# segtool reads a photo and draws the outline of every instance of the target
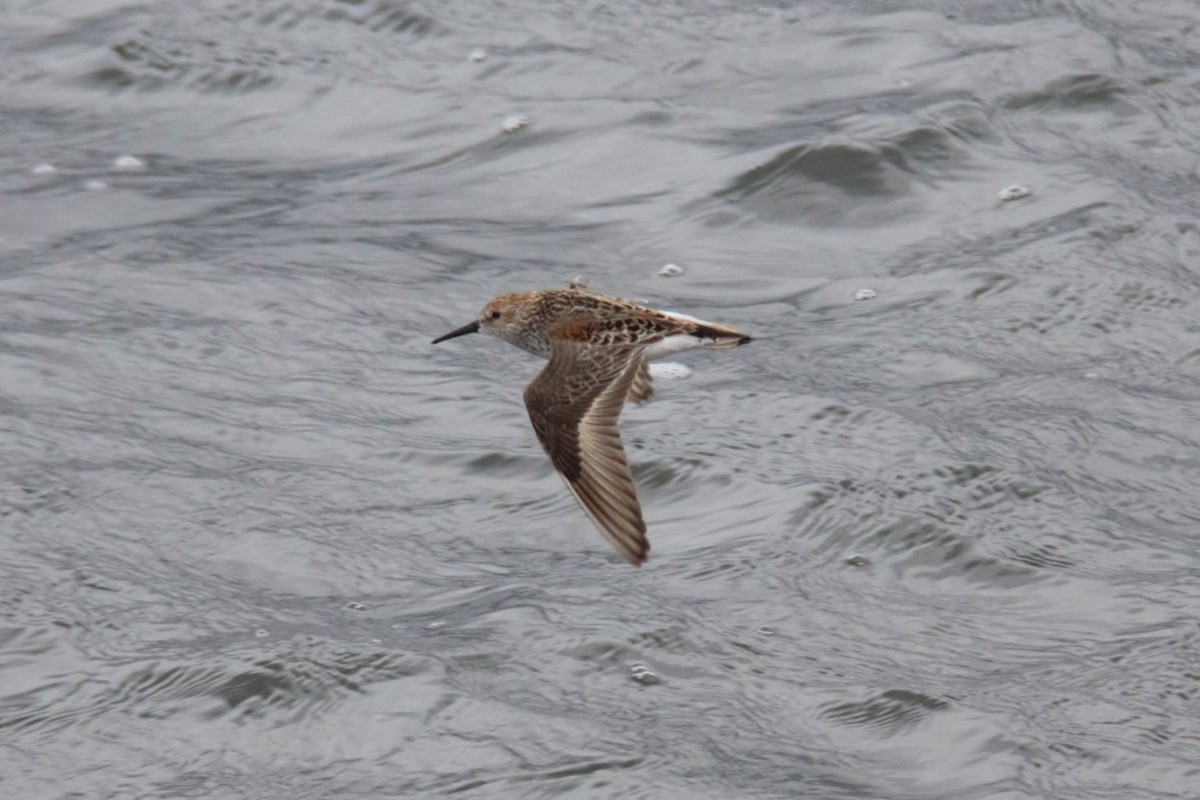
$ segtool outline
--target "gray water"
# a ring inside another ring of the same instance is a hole
[[[32,0],[0,6],[0,796],[16,798],[215,798],[534,797],[629,798],[1192,798],[1200,796],[1200,302],[1200,9],[1192,2],[639,3]],[[530,431],[520,394],[540,363],[492,338],[428,345],[500,292],[562,286],[580,274],[596,289],[740,327],[758,338],[750,348],[681,356],[694,371],[621,418],[655,549],[640,570],[619,561],[564,490]],[[997,193],[1016,184],[1032,193],[1004,203]]]

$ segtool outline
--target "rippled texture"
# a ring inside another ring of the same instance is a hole
[[[700,797],[705,798],[1193,798],[1200,783],[1200,597],[1196,537],[1200,514],[1200,191],[1200,46],[1192,2],[1106,3],[589,3],[59,0],[0,6],[0,789],[6,798]],[[730,355],[687,354],[690,378],[660,381],[655,399],[622,419],[655,549],[640,571],[618,561],[569,497],[535,442],[519,398],[539,364],[516,349],[476,337],[428,346],[501,291],[560,286],[583,273],[593,288],[735,325],[758,338]],[[997,193],[1015,184],[1033,193],[1007,203]]]

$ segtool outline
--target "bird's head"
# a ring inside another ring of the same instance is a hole
[[[434,344],[471,333],[486,333],[512,343],[520,345],[522,339],[528,336],[534,321],[536,306],[533,292],[521,292],[501,295],[492,299],[485,305],[476,319],[470,323],[433,340]]]

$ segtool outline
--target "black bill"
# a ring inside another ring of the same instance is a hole
[[[476,320],[464,326],[450,332],[433,340],[432,344],[436,344],[459,336],[479,332],[479,324]]]

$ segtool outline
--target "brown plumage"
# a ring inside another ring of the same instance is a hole
[[[615,298],[592,294],[577,282],[567,289],[514,293],[499,296],[488,303],[474,322],[436,339],[435,343],[469,333],[487,332],[550,361],[525,390],[525,401],[535,433],[566,485],[601,532],[621,555],[637,566],[644,561],[649,549],[645,525],[617,424],[624,401],[645,402],[653,393],[648,360],[690,348],[726,349],[752,341],[735,329],[668,312],[658,311]]]
[[[654,392],[649,362],[644,353],[639,362],[639,366],[633,377],[626,399],[639,404],[647,402]]]

